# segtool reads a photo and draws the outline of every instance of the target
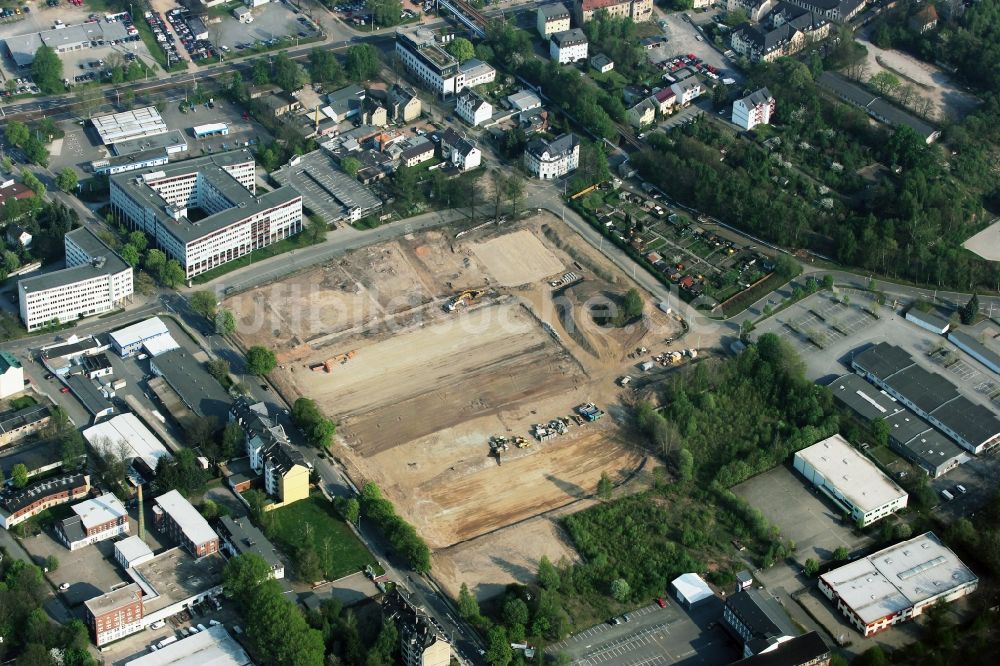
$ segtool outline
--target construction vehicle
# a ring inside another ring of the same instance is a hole
[[[605,413],[592,403],[586,403],[581,405],[580,405],[575,408],[576,412],[586,420],[592,422],[599,420]]]
[[[455,311],[457,308],[471,305],[474,301],[482,296],[485,291],[479,290],[468,289],[461,292],[449,300],[445,307],[446,311],[451,312]]]
[[[309,369],[315,372],[324,371],[328,373],[332,372],[335,365],[338,364],[343,365],[356,356],[356,351],[354,350],[340,354],[328,359],[323,362],[314,364],[309,366]]]

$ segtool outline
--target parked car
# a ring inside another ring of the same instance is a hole
[[[660,608],[664,608],[666,607],[666,603],[664,597],[660,596],[662,597],[658,597],[656,601]]]
[[[68,387],[65,386],[60,388],[60,392],[66,394],[64,393],[69,393],[70,391],[69,387]]]

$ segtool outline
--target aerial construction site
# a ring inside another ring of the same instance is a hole
[[[463,580],[482,597],[533,572],[541,555],[574,557],[547,512],[577,510],[589,502],[602,471],[624,483],[644,464],[645,456],[622,431],[623,408],[632,393],[615,382],[636,362],[628,355],[640,345],[661,347],[683,329],[677,319],[647,302],[642,319],[619,329],[595,324],[592,302],[623,293],[633,286],[597,252],[554,217],[542,213],[514,227],[490,227],[456,240],[448,230],[424,232],[351,253],[325,266],[230,298],[225,304],[237,315],[243,345],[274,348],[281,366],[270,377],[289,403],[301,395],[311,398],[339,424],[334,452],[357,483],[373,479],[434,549],[438,581],[455,593]]]

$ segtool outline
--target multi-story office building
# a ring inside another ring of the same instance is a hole
[[[167,534],[197,558],[219,552],[219,538],[202,515],[175,489],[155,499],[153,508],[154,520],[157,529]]]
[[[81,227],[67,233],[64,237],[66,268],[39,276],[22,279],[18,283],[18,291],[20,315],[28,331],[34,331],[54,322],[65,323],[84,317],[107,312],[123,305],[133,294],[133,269],[88,228]]]
[[[75,515],[65,518],[56,525],[57,534],[64,544],[72,551],[100,541],[113,538],[129,532],[128,516],[125,507],[115,495],[107,493],[100,497],[86,500],[71,507]]]
[[[563,134],[550,142],[540,138],[533,139],[527,144],[524,155],[524,165],[528,172],[537,178],[545,180],[557,178],[579,167],[579,155],[580,147],[578,138],[573,134]]]
[[[482,61],[473,59],[461,64],[437,42],[434,33],[426,29],[418,28],[414,30],[398,30],[396,34],[396,52],[400,60],[409,72],[415,76],[425,87],[442,97],[449,97],[467,88],[494,81],[496,73],[494,68]]]
[[[255,190],[256,171],[253,157],[249,150],[242,149],[170,164],[160,169],[112,176],[110,187],[111,210],[116,220],[133,229],[142,230],[150,236],[153,245],[181,263],[187,279],[298,233],[302,230],[302,195],[292,187],[284,186],[258,196]]]
[[[96,646],[100,647],[141,630],[143,626],[143,617],[142,588],[136,583],[132,583],[113,591],[91,599],[85,602],[85,611],[86,623],[90,630],[92,638]]]

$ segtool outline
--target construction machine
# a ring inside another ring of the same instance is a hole
[[[354,350],[337,355],[328,359],[321,363],[317,363],[310,366],[310,370],[318,372],[322,370],[328,373],[332,372],[336,364],[344,365],[345,364],[356,356],[356,351]]]
[[[483,290],[468,289],[461,292],[449,300],[445,307],[448,312],[452,312],[461,307],[465,307],[470,305],[484,294]]]

